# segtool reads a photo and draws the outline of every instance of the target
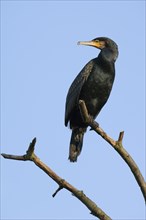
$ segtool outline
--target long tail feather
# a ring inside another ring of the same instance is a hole
[[[73,162],[77,161],[77,158],[81,152],[83,144],[83,140],[84,134],[86,130],[86,128],[74,128],[72,131],[71,139],[70,144],[69,155],[69,159],[72,163]]]

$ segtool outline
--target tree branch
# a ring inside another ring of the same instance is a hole
[[[2,153],[1,155],[6,159],[20,160],[23,161],[33,161],[37,167],[38,166],[41,169],[51,178],[60,186],[58,188],[52,196],[55,197],[55,196],[60,190],[64,188],[69,191],[85,205],[91,212],[91,214],[97,217],[102,220],[111,220],[111,218],[101,209],[90,199],[81,191],[76,188],[66,181],[60,177],[52,170],[37,157],[34,153],[35,146],[36,142],[36,138],[34,138],[30,144],[28,150],[27,150],[25,155],[20,156],[7,154]]]
[[[120,155],[127,164],[131,170],[142,192],[144,198],[146,203],[146,183],[143,176],[142,175],[137,165],[130,155],[124,148],[122,142],[124,135],[124,131],[120,132],[118,139],[118,141],[113,140],[113,139],[106,134],[99,126],[97,122],[94,121],[92,117],[88,114],[88,110],[87,109],[84,101],[82,100],[79,101],[80,110],[83,120],[97,133],[111,145]]]
[[[37,157],[34,153],[35,146],[36,142],[36,138],[34,138],[30,144],[27,150],[25,155],[20,156],[7,154],[2,153],[1,155],[6,159],[10,159],[22,161],[27,161],[25,160],[33,161],[37,167],[38,166],[41,169],[51,178],[57,183],[59,187],[58,188],[52,196],[55,197],[58,192],[64,188],[69,191],[85,205],[91,212],[91,214],[97,217],[102,220],[111,220],[111,218],[101,209],[90,199],[81,191],[77,189],[69,183],[60,177],[52,170]],[[111,145],[120,155],[127,164],[131,170],[142,192],[143,196],[146,202],[146,184],[142,175],[138,167],[135,162],[129,154],[124,148],[122,143],[124,135],[124,131],[120,132],[119,136],[117,141],[114,140],[106,134],[106,133],[103,129],[99,127],[99,124],[95,121],[93,119],[88,113],[86,106],[83,100],[79,100],[80,111],[82,116],[85,123],[90,126],[92,130],[93,130],[97,133]]]

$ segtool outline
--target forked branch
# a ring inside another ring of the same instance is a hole
[[[79,190],[66,181],[60,177],[52,170],[37,157],[34,153],[35,146],[36,142],[36,138],[34,138],[30,144],[27,151],[25,155],[19,156],[7,154],[2,153],[1,155],[6,159],[11,159],[16,160],[27,161],[25,160],[32,161],[36,164],[34,165],[38,166],[41,169],[59,185],[59,187],[58,188],[52,196],[55,197],[55,196],[58,192],[64,188],[69,191],[85,205],[91,212],[91,214],[97,217],[102,220],[111,220],[111,218],[101,209],[89,198],[82,192],[84,191]]]

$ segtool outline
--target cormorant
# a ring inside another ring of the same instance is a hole
[[[71,84],[66,98],[65,117],[65,127],[69,123],[71,130],[72,128],[72,133],[70,143],[69,155],[69,159],[71,162],[75,162],[81,151],[83,143],[83,137],[88,125],[83,122],[80,112],[79,107],[79,100],[84,100],[89,114],[95,119],[98,114],[107,101],[111,92],[115,76],[115,62],[118,56],[118,47],[116,43],[112,40],[106,37],[99,37],[89,41],[81,41],[77,43],[81,45],[86,45],[95,47],[101,50],[98,56],[87,63]]]

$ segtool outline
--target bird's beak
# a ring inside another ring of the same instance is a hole
[[[80,45],[84,45],[96,47],[96,48],[101,49],[105,47],[105,42],[103,41],[97,41],[91,40],[93,41],[80,41],[76,44]]]

